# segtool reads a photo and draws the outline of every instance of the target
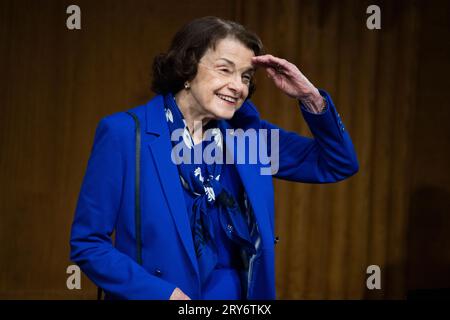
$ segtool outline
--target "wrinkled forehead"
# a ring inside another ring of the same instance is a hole
[[[227,64],[238,69],[254,68],[252,66],[251,60],[255,55],[253,51],[247,47],[241,42],[233,38],[224,38],[226,39],[219,40],[214,47],[208,48],[204,55],[200,60],[201,62],[214,63],[212,64],[219,63]]]

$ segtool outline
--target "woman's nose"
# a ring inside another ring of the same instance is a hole
[[[235,76],[230,79],[228,86],[231,90],[239,94],[240,94],[243,92],[245,84],[243,83],[241,78],[237,76]]]

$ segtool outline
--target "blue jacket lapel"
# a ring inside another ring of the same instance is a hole
[[[148,142],[148,146],[158,172],[160,182],[168,205],[178,232],[196,273],[199,275],[197,259],[195,253],[187,210],[185,205],[184,196],[176,165],[171,162],[171,151],[172,147],[168,128],[165,122],[164,104],[161,96],[158,96],[147,105],[146,112],[146,132],[150,134],[155,134],[157,137],[150,142]]]
[[[263,248],[272,248],[273,240],[273,233],[269,215],[268,208],[264,205],[266,202],[264,196],[273,196],[264,194],[264,187],[268,179],[272,180],[272,176],[262,176],[260,173],[261,165],[257,164],[237,164],[237,156],[234,152],[234,162],[255,214],[258,227],[261,235]],[[228,121],[222,121],[221,124],[225,130],[225,135],[224,140],[231,139],[230,132],[226,129],[236,129],[240,128],[244,130],[251,129],[258,131],[260,128],[260,120],[258,112],[252,103],[248,99],[238,111],[237,111],[232,119]]]

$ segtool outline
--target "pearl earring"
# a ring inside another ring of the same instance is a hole
[[[189,82],[186,81],[184,84],[184,88],[187,90],[190,89],[190,85]]]

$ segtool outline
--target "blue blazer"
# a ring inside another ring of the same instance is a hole
[[[94,283],[104,289],[108,297],[114,299],[168,299],[177,286],[194,300],[202,297],[199,273],[183,192],[176,165],[171,160],[171,142],[166,122],[162,96],[157,96],[146,104],[130,110],[136,114],[140,120],[142,133],[141,152],[142,266],[136,262],[136,246],[134,213],[135,181],[135,129],[133,119],[123,111],[101,119],[97,128],[94,142],[78,201],[71,232],[71,258]],[[323,114],[313,114],[301,108],[303,116],[315,138],[313,139],[283,130],[261,119],[254,105],[248,99],[230,121],[225,121],[226,128],[259,129],[279,129],[279,168],[276,177],[293,181],[312,183],[329,183],[345,179],[358,171],[358,164],[353,145],[328,94],[320,91],[326,97],[328,108]],[[261,240],[258,249],[249,266],[246,286],[247,299],[275,299],[274,240],[274,196],[272,176],[260,174],[261,164],[235,164],[254,211]],[[113,245],[112,236],[115,231]]]

